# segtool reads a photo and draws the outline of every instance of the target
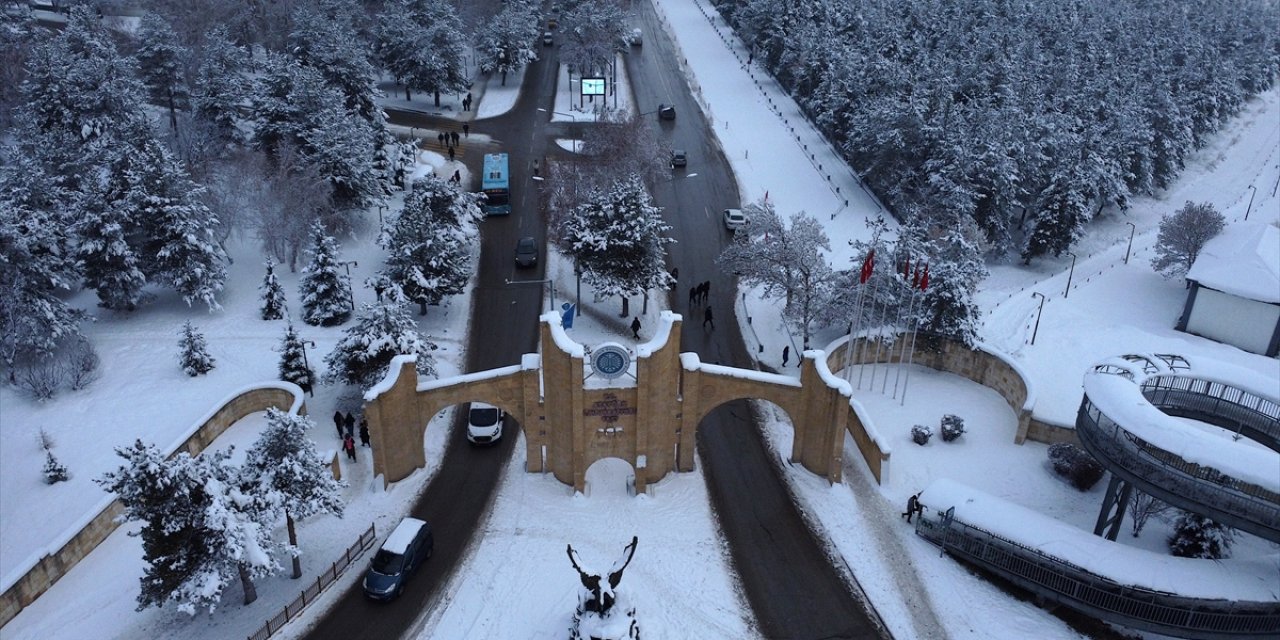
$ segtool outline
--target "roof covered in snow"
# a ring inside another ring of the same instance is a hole
[[[391,553],[404,554],[410,544],[417,535],[419,531],[426,523],[422,520],[406,516],[399,524],[383,544],[381,548]]]
[[[1271,224],[1256,222],[1243,222],[1226,226],[1220,234],[1207,242],[1186,277],[1207,287],[1248,299],[1271,303],[1280,303],[1280,229]]]

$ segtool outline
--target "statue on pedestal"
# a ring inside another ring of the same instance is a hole
[[[586,638],[593,640],[620,640],[639,637],[639,627],[634,617],[635,608],[615,607],[620,599],[616,590],[625,569],[633,558],[639,537],[633,536],[632,541],[624,549],[623,556],[615,561],[610,571],[604,576],[584,568],[583,563],[571,544],[567,546],[567,553],[572,565],[579,575],[583,588],[579,595],[579,604],[571,630],[571,640]]]

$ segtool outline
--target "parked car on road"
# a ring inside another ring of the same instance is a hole
[[[660,104],[658,108],[658,114],[660,119],[667,120],[674,120],[676,116],[674,106],[665,104]]]
[[[735,231],[747,225],[747,219],[745,215],[740,209],[732,208],[724,209],[723,216],[723,221],[725,228],[731,231]]]
[[[399,596],[407,580],[433,554],[433,535],[430,527],[425,521],[407,516],[397,526],[374,555],[363,579],[363,588],[367,597],[380,600],[391,600]]]
[[[537,264],[539,253],[538,247],[535,238],[526,236],[519,239],[515,251],[515,262],[518,267],[531,267]]]
[[[683,150],[673,150],[671,156],[671,167],[683,167],[687,166],[687,152]]]
[[[550,31],[545,31],[542,37],[542,41],[544,46],[551,46],[554,44],[554,40],[553,35]]]
[[[474,444],[494,444],[501,438],[505,412],[495,406],[480,402],[471,402],[468,414],[467,439]]]

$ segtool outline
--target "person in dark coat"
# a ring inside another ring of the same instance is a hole
[[[455,131],[450,133],[452,140],[454,146],[458,146],[460,142],[460,135]]]
[[[713,331],[715,329],[713,315],[712,310],[710,306],[707,306],[704,313],[704,319],[703,326],[704,330],[709,323]]]
[[[347,454],[349,460],[355,461],[356,459],[354,438],[350,435],[347,435],[343,441],[343,449]]]
[[[451,162],[455,160],[456,156],[456,152],[454,148],[455,147],[449,146],[448,151],[449,157]]]
[[[699,287],[696,286],[689,289],[689,305],[693,306],[697,303],[699,296]]]
[[[641,328],[641,322],[638,317],[635,317],[631,323],[630,327],[633,332],[633,338],[638,340],[639,338],[638,332]]]
[[[333,417],[339,438],[342,439],[344,435],[344,429],[343,431],[344,422],[343,415],[341,411],[336,411]]]
[[[787,366],[790,354],[790,348],[788,344],[784,348],[782,355],[782,365],[783,367]]]
[[[346,437],[350,438],[354,437],[355,420],[352,413],[348,412],[344,418],[344,422],[346,430]]]
[[[470,137],[469,136],[469,124],[465,123],[463,125],[463,130],[464,136]]]
[[[707,281],[702,284],[702,298],[705,305],[709,300],[709,293],[711,284],[710,281]]]
[[[909,497],[907,504],[906,511],[900,516],[906,518],[907,522],[911,523],[913,515],[919,514],[923,510],[918,500],[919,492]]]
[[[359,435],[362,445],[367,447],[370,446],[370,434],[367,419],[362,416],[359,427]]]

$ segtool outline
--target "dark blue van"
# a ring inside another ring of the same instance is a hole
[[[363,580],[363,588],[367,597],[380,600],[391,600],[399,596],[407,580],[433,552],[433,537],[429,524],[416,518],[406,517],[388,537],[374,555]]]

